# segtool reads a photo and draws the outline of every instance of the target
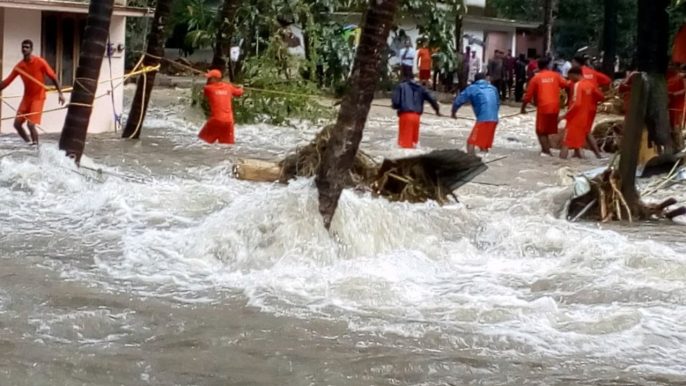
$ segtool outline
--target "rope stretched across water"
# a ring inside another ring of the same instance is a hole
[[[116,89],[124,84],[125,80],[131,77],[150,72],[158,71],[160,66],[149,66],[143,67],[139,70],[137,69],[142,62],[143,56],[139,61],[132,71],[121,76],[99,82],[99,84],[103,84],[109,82],[122,79],[123,80],[113,87],[113,88],[98,96],[94,96],[95,100],[108,96]],[[73,106],[94,107],[92,104],[88,104],[74,103],[70,102],[60,107],[31,113],[22,114],[15,117],[7,117],[0,119],[0,121],[10,120],[14,120],[17,118],[24,118],[35,115],[67,109],[70,105]],[[53,93],[57,91],[50,88],[29,74],[20,69],[16,68],[17,72],[24,76],[31,81],[46,89],[46,92]],[[5,100],[21,97],[24,95],[0,96],[0,99],[10,108],[17,113],[17,109]],[[64,93],[73,90],[73,87],[69,87],[62,90]],[[36,125],[39,129],[45,133],[45,130]]]

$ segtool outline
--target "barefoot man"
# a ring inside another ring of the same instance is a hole
[[[536,131],[543,154],[551,155],[549,135],[557,134],[558,130],[558,116],[560,112],[560,91],[568,86],[568,82],[558,73],[548,69],[548,66],[550,62],[550,58],[541,58],[538,62],[539,71],[530,82],[525,95],[521,109],[521,114],[526,114],[526,106],[535,99],[537,106],[536,127]]]
[[[30,40],[24,40],[21,45],[22,52],[24,59],[18,63],[8,77],[0,83],[0,92],[8,86],[15,80],[17,76],[20,76],[24,85],[24,94],[21,102],[14,122],[14,126],[18,133],[25,142],[30,142],[34,145],[37,145],[39,140],[35,125],[40,125],[43,108],[46,97],[45,77],[51,79],[59,94],[59,102],[61,105],[65,103],[65,99],[55,73],[43,58],[32,55],[33,47],[33,42]],[[25,121],[29,129],[31,142],[23,127]]]
[[[569,78],[573,83],[570,97],[571,101],[571,106],[560,120],[566,119],[566,127],[560,154],[560,159],[567,159],[569,149],[574,149],[574,157],[583,158],[583,148],[591,134],[589,128],[593,123],[592,113],[596,108],[598,101],[602,100],[604,96],[593,81],[584,77],[581,67],[572,67],[568,73]]]
[[[498,111],[500,106],[499,91],[493,86],[486,81],[486,75],[482,73],[475,74],[475,82],[467,88],[455,99],[452,110],[452,118],[457,119],[457,112],[461,106],[470,102],[477,118],[477,121],[467,141],[467,153],[475,155],[475,147],[479,147],[482,152],[487,152],[492,146],[495,132],[498,122]]]

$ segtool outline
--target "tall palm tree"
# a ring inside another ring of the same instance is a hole
[[[111,19],[113,11],[114,0],[91,0],[77,69],[74,87],[72,92],[67,114],[59,142],[59,149],[62,150],[78,164],[84,151],[87,132],[101,67],[107,44]]]
[[[639,212],[640,200],[635,184],[635,177],[643,132],[647,127],[649,134],[649,140],[660,148],[665,153],[671,153],[671,141],[669,124],[666,77],[668,62],[669,38],[669,17],[668,10],[671,0],[638,0],[637,68],[641,73],[635,76],[631,92],[631,99],[625,125],[625,130],[621,145],[619,170],[621,187],[621,191],[629,207],[634,214]]]
[[[218,69],[224,73],[227,69],[227,62],[225,58],[230,48],[232,36],[235,30],[234,19],[239,6],[240,0],[224,0],[221,8],[217,15],[216,26],[217,26],[216,30],[217,32],[213,58],[211,66],[214,69]],[[229,71],[229,77],[233,80],[234,75],[232,71]]]
[[[169,22],[173,0],[157,0],[156,8],[152,25],[147,37],[147,41],[146,56],[143,61],[143,66],[157,66],[160,62],[160,58],[164,56],[164,46],[166,38],[166,28]],[[131,108],[122,137],[130,139],[138,139],[139,137],[150,99],[151,94],[156,75],[155,71],[142,74],[138,77],[136,91]]]
[[[604,0],[604,17],[603,40],[603,48],[604,52],[603,61],[603,72],[608,76],[613,77],[616,52],[618,13],[618,0]]]
[[[552,32],[554,20],[554,12],[555,0],[543,0],[544,16],[544,21],[543,25],[544,29],[543,44],[544,55],[552,51]]]
[[[398,0],[369,0],[362,26],[362,32],[356,54],[348,90],[341,104],[339,114],[325,151],[315,180],[319,195],[319,210],[323,218],[325,227],[329,228],[348,175],[359,147],[379,77],[378,69],[396,13],[398,5]]]

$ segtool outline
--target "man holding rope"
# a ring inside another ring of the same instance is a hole
[[[62,105],[66,102],[59,82],[54,71],[43,58],[32,55],[33,49],[33,42],[30,40],[24,40],[21,45],[22,52],[24,59],[18,63],[8,77],[0,83],[0,92],[8,86],[15,80],[17,76],[20,76],[24,85],[24,95],[17,112],[14,126],[18,133],[25,142],[29,142],[33,145],[38,145],[38,134],[36,130],[36,125],[40,125],[43,108],[46,97],[46,88],[44,80],[46,76],[52,80],[59,94],[59,103]],[[23,127],[25,121],[29,129],[31,142],[30,140]]]

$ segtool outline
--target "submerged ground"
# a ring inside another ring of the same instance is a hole
[[[230,176],[232,160],[239,156],[276,159],[312,138],[320,127],[307,125],[294,127],[238,126],[235,147],[209,146],[196,141],[202,118],[187,108],[188,98],[184,91],[156,90],[141,142],[128,142],[113,134],[89,136],[86,165],[106,172],[75,171],[56,150],[56,137],[46,137],[39,152],[23,147],[12,133],[0,138],[0,385],[14,385],[610,385],[683,384],[686,380],[686,258],[682,227],[669,223],[628,225],[569,224],[559,214],[568,193],[569,175],[603,165],[605,161],[563,161],[539,156],[534,136],[533,115],[508,118],[501,123],[490,161],[506,155],[478,179],[457,192],[462,203],[445,206],[393,203],[345,192],[333,228],[334,238],[323,232],[311,181],[303,180],[284,186],[240,182]],[[463,147],[472,122],[424,116],[420,150],[397,150],[394,112],[377,106],[373,112],[361,147],[375,156],[395,157],[444,148]],[[683,185],[657,194],[686,200]],[[517,111],[504,107],[503,115]],[[472,117],[467,108],[460,115]]]

